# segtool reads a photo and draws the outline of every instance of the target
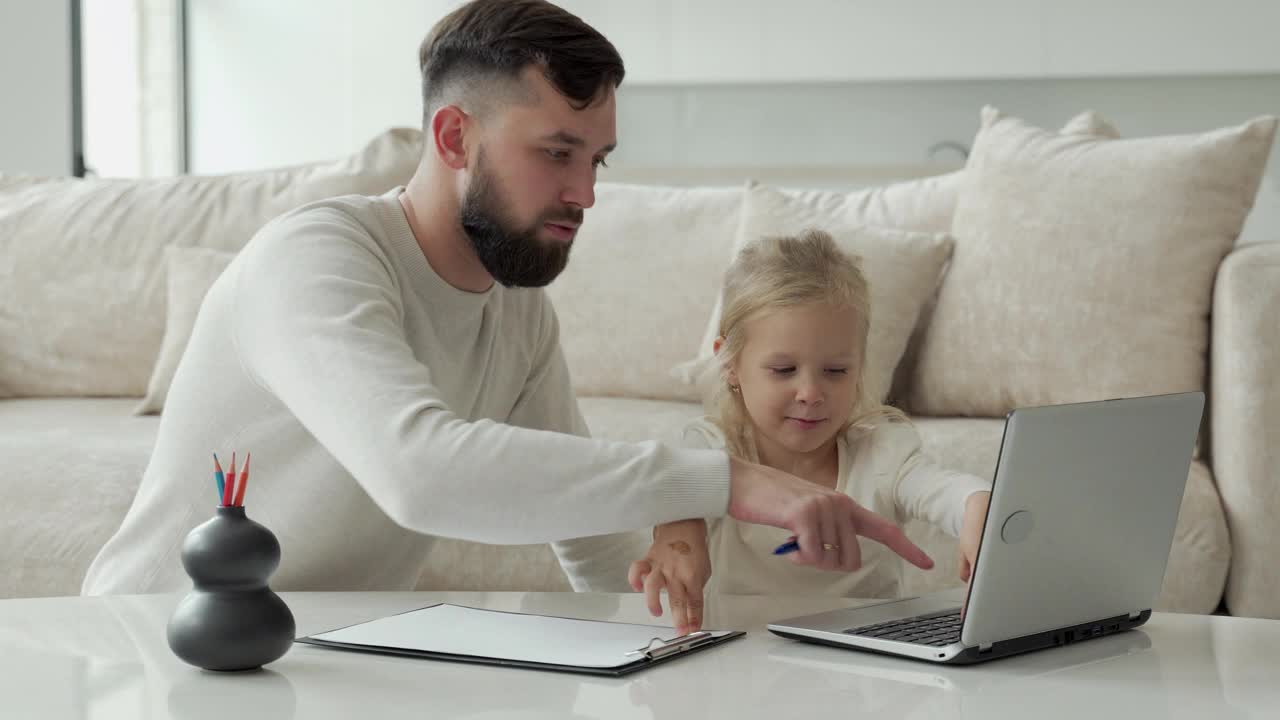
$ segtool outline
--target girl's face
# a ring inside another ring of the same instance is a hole
[[[822,303],[814,303],[762,312],[744,321],[745,342],[742,351],[728,374],[729,384],[739,386],[761,452],[784,450],[801,455],[823,449],[848,421],[852,411],[862,369],[856,362],[855,315],[853,309]]]

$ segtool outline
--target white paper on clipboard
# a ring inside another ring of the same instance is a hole
[[[708,631],[696,637],[672,638],[670,627],[576,619],[488,610],[447,604],[440,604],[314,635],[312,639],[352,646],[364,646],[470,657],[585,668],[616,668],[634,663],[648,650],[660,651],[674,647],[673,643],[712,643],[728,635],[741,634],[730,631]]]

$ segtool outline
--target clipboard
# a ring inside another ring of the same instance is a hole
[[[340,650],[406,656],[446,661],[609,676],[621,676],[745,636],[742,631],[701,631],[665,640],[669,627],[588,620],[491,610],[441,603],[297,639],[295,642]]]

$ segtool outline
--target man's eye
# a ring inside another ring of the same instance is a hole
[[[566,150],[553,149],[549,149],[545,151],[548,156],[556,160],[564,160],[568,158],[570,153]]]
[[[795,366],[780,366],[778,367],[771,367],[770,369],[773,374],[780,375],[786,375],[790,374],[795,371]]]
[[[838,374],[843,375],[848,373],[847,368],[828,368],[827,372],[834,374]]]
[[[596,158],[593,162],[593,166],[597,168],[608,168],[609,166],[604,158]]]

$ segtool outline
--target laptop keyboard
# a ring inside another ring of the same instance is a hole
[[[946,611],[844,630],[846,634],[885,640],[890,640],[932,646],[944,646],[959,642],[961,633],[961,624],[960,609]]]

